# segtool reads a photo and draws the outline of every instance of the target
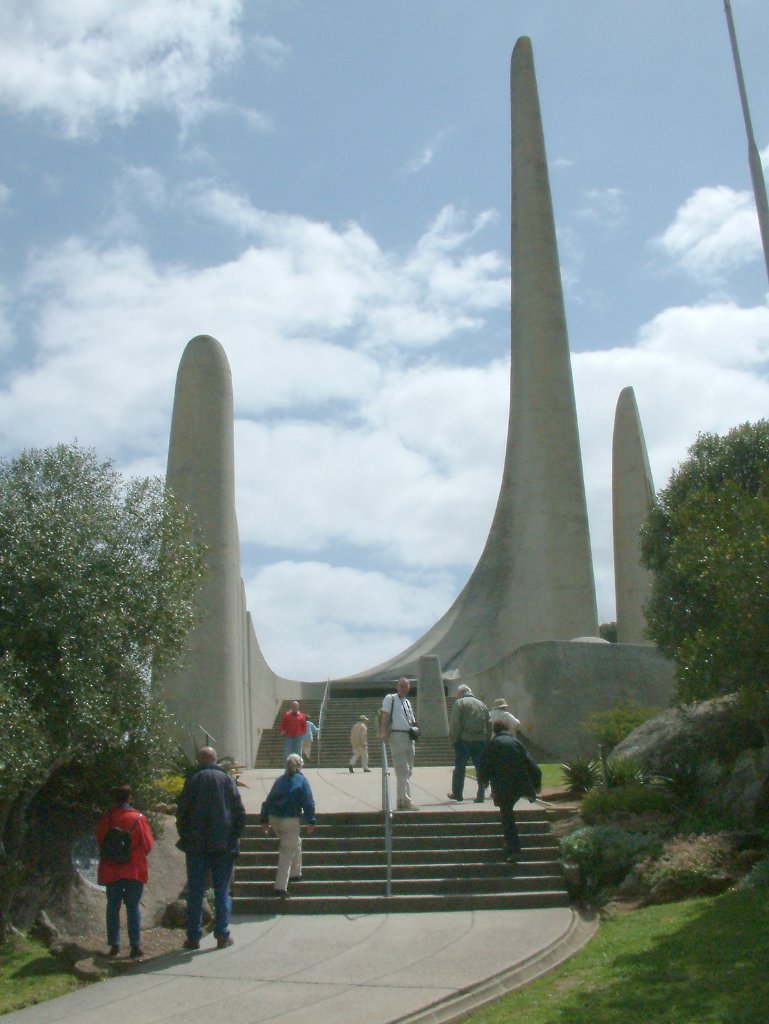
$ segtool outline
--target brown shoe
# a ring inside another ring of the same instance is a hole
[[[235,940],[229,935],[226,936],[221,936],[217,937],[217,949],[223,949],[233,945]]]
[[[186,939],[183,944],[184,949],[192,950],[196,950],[200,948],[200,944],[199,941],[188,939]]]
[[[145,955],[142,946],[132,946],[130,950],[129,956],[134,959],[143,957]]]

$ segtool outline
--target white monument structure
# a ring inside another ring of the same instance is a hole
[[[637,533],[651,484],[634,398],[619,400],[624,411],[615,432],[614,501],[620,512],[615,524],[623,589],[622,612],[626,643],[609,645],[598,640],[597,613],[578,428],[548,172],[530,39],[523,37],[517,41],[511,60],[511,106],[512,214],[511,393],[506,454],[499,497],[486,545],[467,583],[447,613],[411,647],[378,666],[334,682],[336,686],[360,686],[408,675],[416,678],[429,664],[431,693],[443,672],[468,683],[482,699],[508,698],[529,739],[562,757],[574,755],[584,743],[577,726],[588,713],[618,703],[666,704],[672,689],[672,668],[651,645],[642,646],[642,583],[639,576]],[[278,678],[263,659],[245,603],[241,577],[234,495],[232,382],[225,354],[217,340],[202,335],[189,342],[178,371],[166,482],[182,501],[196,513],[209,553],[209,577],[202,596],[202,620],[189,635],[184,661],[162,680],[166,697],[191,746],[209,736],[221,753],[252,764],[262,730],[271,727],[282,699],[307,697],[322,684]],[[436,717],[436,729],[445,728],[445,715]]]
[[[652,574],[640,562],[640,530],[647,517],[654,500],[655,492],[644,437],[633,388],[627,386],[621,392],[616,405],[612,452],[612,498],[617,639],[619,643],[646,643],[644,607],[650,593]]]

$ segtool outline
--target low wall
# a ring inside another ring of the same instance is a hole
[[[671,703],[674,692],[674,665],[654,647],[646,645],[617,644],[579,641],[547,641],[522,646],[486,672],[463,679],[484,702],[491,706],[496,698],[504,697],[521,723],[521,733],[557,761],[595,753],[595,743],[579,726],[590,714],[620,705],[665,708]]]

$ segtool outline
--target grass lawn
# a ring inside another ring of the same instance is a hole
[[[564,786],[566,784],[563,775],[563,771],[560,763],[548,763],[539,765],[542,772],[542,788],[555,788]]]
[[[24,939],[0,947],[0,1015],[5,1013],[54,998],[81,987],[83,983],[62,967],[43,945]]]
[[[524,1021],[528,1024],[617,1024],[625,1021],[640,1024],[766,1024],[769,1019],[769,890],[742,891],[622,913],[603,923],[596,937],[581,951],[550,974],[465,1019],[467,1024],[508,1024],[512,1021]]]
[[[557,763],[539,764],[542,774],[542,788],[555,788],[564,786],[565,784],[561,765]],[[468,766],[467,771],[468,776],[475,777],[475,770],[472,766]]]

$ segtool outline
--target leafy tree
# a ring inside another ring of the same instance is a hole
[[[190,517],[155,478],[124,481],[108,462],[99,462],[94,451],[74,444],[24,452],[12,460],[0,460],[0,942],[9,935],[11,906],[31,802],[43,793],[51,800],[78,798],[83,803],[102,798],[113,784],[129,778],[135,788],[159,770],[170,730],[164,705],[152,685],[152,669],[176,658],[195,615],[195,596],[204,572],[204,552]]]
[[[647,614],[650,637],[676,661],[679,697],[685,701],[705,699],[737,690],[766,717],[769,688],[769,480],[769,422],[763,420],[753,424],[743,424],[723,436],[702,434],[689,450],[689,456],[660,493],[642,532],[642,561],[655,574]]]

